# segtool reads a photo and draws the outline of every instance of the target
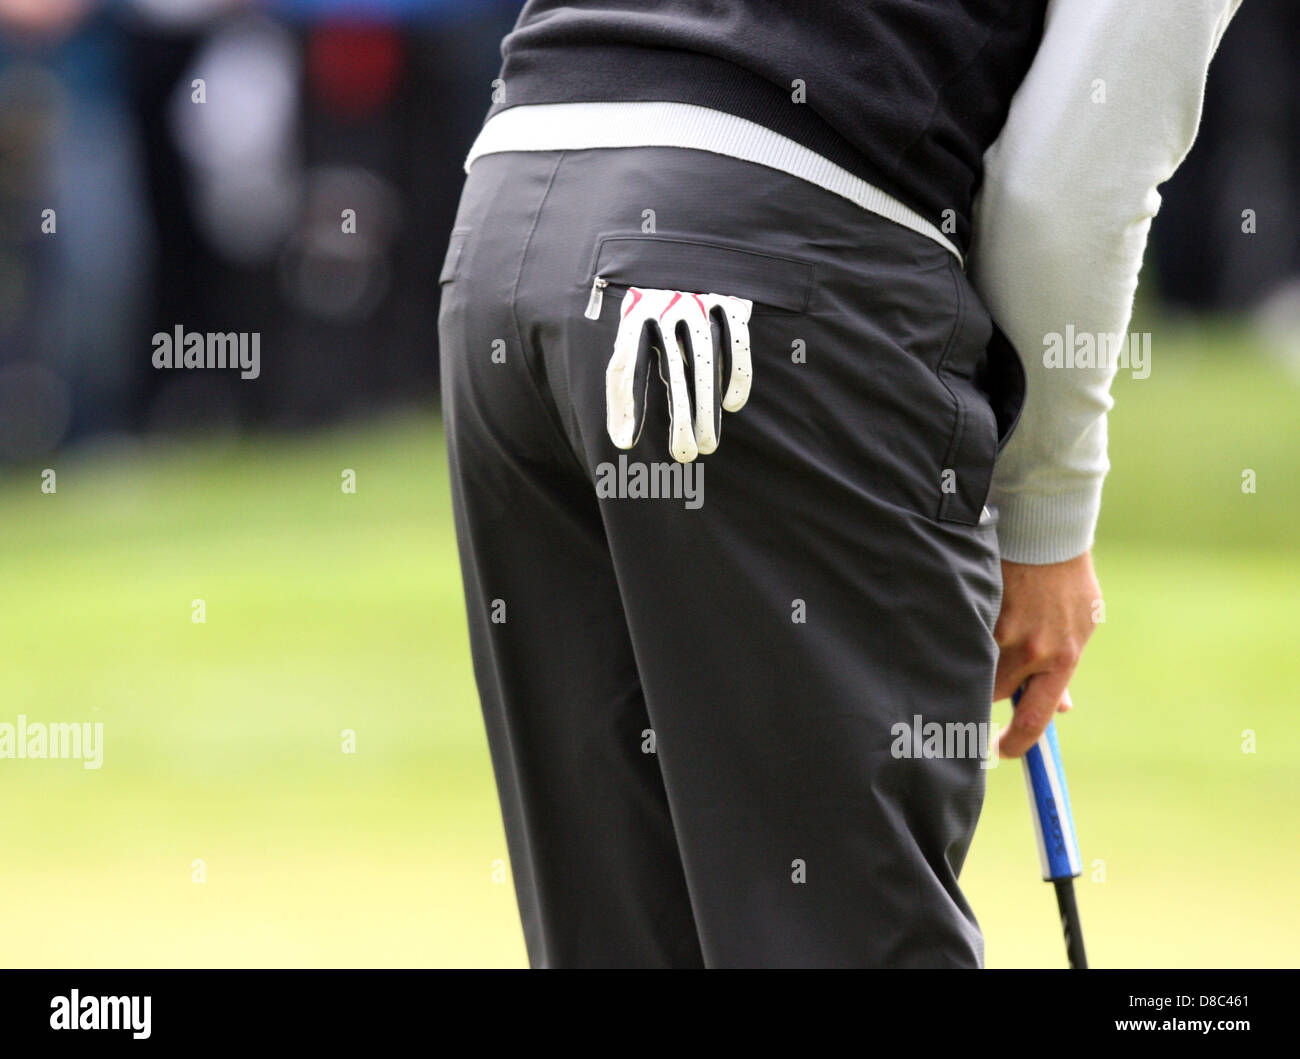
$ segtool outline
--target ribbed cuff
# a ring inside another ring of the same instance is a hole
[[[1012,562],[1039,565],[1068,561],[1092,548],[1100,506],[1103,479],[1099,478],[1086,489],[1051,495],[994,492],[990,498],[998,513],[997,535],[1002,559]]]

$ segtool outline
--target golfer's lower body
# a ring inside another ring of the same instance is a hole
[[[475,666],[528,952],[533,966],[980,966],[983,938],[957,883],[982,804],[985,775],[978,753],[918,755],[896,726],[988,724],[997,651],[992,632],[1002,593],[995,525],[984,505],[1000,434],[984,385],[991,320],[953,255],[934,241],[776,169],[676,147],[487,154],[472,165],[442,277],[441,359],[453,499]],[[652,369],[645,426],[631,451],[617,450],[606,433],[606,373],[628,285],[750,298],[753,387],[744,409],[723,417],[718,450],[672,473],[664,387]],[[694,494],[645,497],[629,485],[637,466]],[[592,298],[597,274],[609,285]]]

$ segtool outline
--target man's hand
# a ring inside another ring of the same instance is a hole
[[[1095,609],[1102,595],[1088,552],[1074,559],[1057,564],[1031,565],[1002,561],[1004,595],[994,633],[1000,652],[994,688],[994,701],[1009,698],[1023,683],[1025,691],[998,743],[1000,757],[1018,757],[1031,747],[1043,733],[1055,713],[1070,709],[1068,685],[1082,652],[1095,627]]]

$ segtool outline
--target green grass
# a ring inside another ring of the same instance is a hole
[[[0,891],[7,905],[3,964],[13,966],[522,965],[525,957],[510,885],[492,877],[505,851],[469,664],[438,422],[416,416],[300,438],[260,437],[239,445],[156,444],[116,454],[53,460],[59,491],[42,495],[37,467],[0,480],[0,643],[4,643],[0,718],[104,722],[104,768],[88,772],[74,762],[0,761]],[[1108,610],[1073,689],[1077,708],[1060,726],[1088,874],[1078,884],[1090,951],[1096,965],[1288,965],[1300,947],[1293,882],[1300,865],[1293,814],[1300,799],[1297,734],[1300,426],[1295,381],[1222,335],[1205,351],[1188,338],[1157,336],[1152,378],[1118,382],[1112,426],[1112,471],[1096,556]],[[985,813],[963,881],[985,929],[990,966],[1059,966],[1063,960],[1050,887],[1040,882],[1018,764],[992,771]],[[357,494],[340,492],[342,469],[357,470]],[[1241,469],[1257,471],[1258,492],[1241,493]],[[193,599],[206,600],[207,623],[191,622]],[[343,730],[356,731],[357,753],[341,752]],[[1241,752],[1244,729],[1255,732],[1256,753]],[[196,858],[206,862],[206,883],[191,881]]]
[[[372,965],[510,964],[522,962],[522,944],[509,886],[493,882],[493,860],[506,857],[469,665],[442,454],[435,421],[427,418],[295,440],[261,439],[235,450],[191,446],[83,463],[55,461],[59,492],[42,496],[35,471],[6,483],[0,545],[0,635],[8,650],[3,717],[104,721],[104,767],[90,772],[73,762],[0,762],[0,794],[9,810],[0,819],[0,891],[25,914],[9,918],[7,964]],[[340,491],[343,468],[357,470],[357,494]],[[206,624],[191,622],[193,599],[206,601]],[[343,730],[356,732],[356,754],[342,753]],[[192,882],[194,859],[206,861],[206,883]]]

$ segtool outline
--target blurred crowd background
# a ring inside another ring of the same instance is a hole
[[[311,426],[414,401],[436,400],[436,276],[459,194],[462,161],[488,105],[502,37],[516,17],[521,0],[0,0],[0,460],[25,461],[83,439],[156,430]],[[1300,9],[1286,0],[1251,0],[1233,23],[1214,66],[1199,144],[1166,191],[1142,292],[1177,312],[1248,314],[1285,354],[1300,323],[1300,85],[1293,58],[1300,49]],[[157,372],[150,364],[150,335],[181,325],[192,331],[261,331],[264,375],[256,386],[217,373]],[[1257,211],[1257,234],[1243,240],[1240,219],[1245,208]],[[350,207],[360,219],[355,235],[342,234],[339,214]],[[206,103],[192,103],[194,78],[203,78]]]
[[[309,426],[402,402],[435,400],[437,275],[462,180],[461,163],[486,110],[500,61],[499,44],[522,6],[514,0],[0,0],[0,458],[23,461],[88,438],[161,429],[233,430],[259,424]],[[159,372],[152,368],[150,336],[180,325],[192,331],[261,331],[264,373],[254,386],[216,372]],[[342,234],[342,210],[356,210],[356,234]],[[192,102],[195,78],[203,79],[204,104]]]

